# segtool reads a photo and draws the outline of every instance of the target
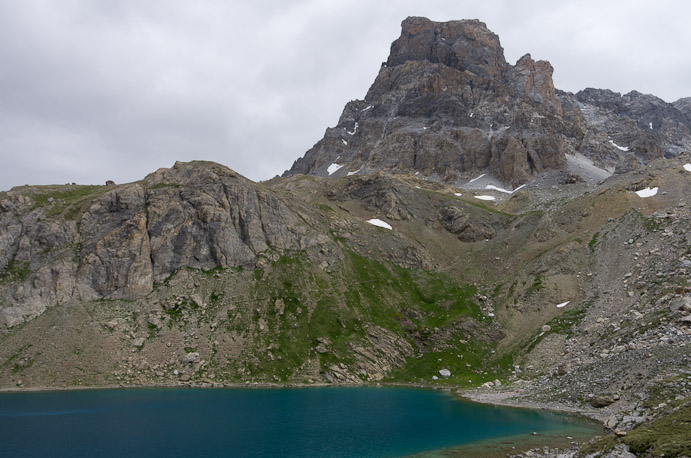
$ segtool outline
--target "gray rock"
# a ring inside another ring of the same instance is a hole
[[[181,362],[183,365],[192,364],[198,362],[200,358],[200,354],[197,352],[191,352],[186,354],[186,355],[182,357]]]
[[[496,236],[496,231],[492,226],[492,222],[488,215],[479,216],[475,214],[471,214],[455,206],[446,206],[441,209],[438,216],[438,220],[447,231],[458,235],[459,240],[466,242],[475,242],[483,240],[492,239]]]
[[[197,305],[198,307],[205,308],[206,304],[203,300],[200,294],[196,293],[191,295],[190,296],[190,301]]]
[[[439,370],[439,375],[444,378],[448,378],[451,376],[451,372],[447,369],[443,369]]]
[[[138,348],[144,347],[143,346],[146,340],[144,337],[140,337],[133,340],[133,345]]]
[[[606,407],[615,402],[616,401],[612,398],[613,397],[600,395],[601,396],[596,396],[591,399],[590,403],[593,407],[598,408]]]
[[[118,325],[118,320],[114,319],[112,320],[110,320],[103,323],[105,327],[111,330],[114,330]]]
[[[617,426],[618,422],[617,417],[614,415],[610,415],[606,420],[604,424],[606,428],[612,430]]]
[[[147,320],[148,324],[155,327],[160,328],[161,328],[162,324],[161,321],[160,316],[156,315],[150,315]]]

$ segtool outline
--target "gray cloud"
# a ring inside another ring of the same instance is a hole
[[[500,37],[509,63],[530,52],[534,58],[549,60],[555,68],[555,86],[570,92],[593,86],[624,92],[634,89],[672,101],[691,94],[691,62],[684,58],[691,32],[683,22],[690,12],[683,1],[661,0],[652,5],[641,1],[470,1],[446,0],[373,2],[364,0],[326,0],[230,2],[219,0],[194,1],[126,0],[116,2],[27,0],[6,0],[0,6],[0,190],[27,183],[103,183],[107,178],[120,182],[135,181],[159,167],[168,167],[176,160],[206,159],[222,163],[255,180],[267,179],[283,171],[319,139],[327,126],[334,125],[346,101],[364,96],[400,29],[400,21],[408,15],[423,15],[435,20],[480,18]]]

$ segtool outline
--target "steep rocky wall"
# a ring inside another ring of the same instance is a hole
[[[40,314],[48,307],[73,300],[116,299],[137,299],[151,292],[155,282],[160,282],[177,269],[186,266],[203,269],[237,266],[254,266],[258,254],[268,250],[305,249],[317,239],[299,216],[275,195],[218,164],[194,162],[189,164],[177,163],[172,169],[160,169],[140,182],[109,188],[103,187],[75,202],[45,197],[50,190],[15,189],[0,202],[0,267],[4,270],[2,294],[2,321],[10,326]]]
[[[518,185],[529,179],[532,174],[565,165],[564,153],[571,145],[562,135],[562,107],[555,93],[551,77],[553,70],[549,63],[534,60],[527,54],[513,67],[505,61],[499,39],[479,21],[457,21],[437,23],[424,18],[408,18],[403,22],[401,37],[392,44],[390,55],[363,101],[350,102],[345,108],[337,126],[327,131],[325,136],[285,174],[302,173],[328,175],[327,167],[333,163],[344,166],[334,175],[382,171],[421,174],[450,182],[488,168],[498,179]]]
[[[543,172],[567,169],[567,155],[583,154],[601,168],[626,172],[659,157],[675,157],[683,151],[691,149],[689,106],[685,99],[669,104],[653,96],[632,92],[623,96],[610,91],[587,89],[575,95],[555,90],[552,78],[554,69],[548,61],[536,61],[527,53],[513,65],[506,63],[498,37],[477,20],[435,22],[425,18],[411,17],[403,21],[401,35],[392,45],[390,54],[364,99],[348,102],[335,127],[327,129],[323,137],[283,175],[304,174],[332,176],[383,171],[400,174],[416,174],[438,181],[461,184],[480,173],[485,173],[514,186],[525,183]]]

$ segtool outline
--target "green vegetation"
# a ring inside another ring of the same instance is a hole
[[[35,357],[30,357],[32,358],[26,358],[21,360],[13,365],[12,370],[12,374],[17,374],[29,368],[34,364],[36,359]]]
[[[580,456],[592,455],[598,452],[608,452],[614,449],[615,447],[620,441],[616,436],[612,435],[608,435],[606,436],[598,436],[594,437],[592,441],[580,447],[578,451]]]
[[[148,189],[152,190],[166,188],[178,188],[182,187],[182,185],[175,183],[159,183],[149,187]]]
[[[691,405],[691,400],[687,399],[686,403],[678,407],[668,414],[660,417],[650,423],[636,427],[623,438],[623,442],[629,446],[630,450],[638,456],[646,453],[655,456],[675,457],[688,456],[691,450]]]
[[[5,282],[23,281],[27,279],[30,273],[29,263],[20,261],[17,261],[13,259],[3,271],[0,271],[0,282],[4,283]]]
[[[333,212],[334,210],[332,207],[326,204],[318,204],[317,207],[321,210],[325,212]]]
[[[526,353],[528,353],[534,349],[541,340],[551,333],[563,334],[570,338],[574,336],[574,327],[584,319],[587,308],[585,307],[580,307],[567,310],[560,315],[554,318],[547,323],[551,329],[546,332],[538,334],[527,346]]]
[[[564,334],[568,337],[574,337],[574,326],[581,322],[586,313],[586,308],[582,307],[580,308],[575,308],[568,310],[546,323],[551,326],[551,332]]]
[[[516,216],[515,215],[490,207],[482,203],[472,201],[464,200],[464,203],[466,203],[475,207],[480,208],[489,212],[500,215],[510,218],[514,218]]]
[[[386,379],[387,381],[406,382],[432,382],[431,377],[438,374],[439,370],[444,368],[449,370],[452,374],[449,379],[438,378],[437,383],[442,384],[448,383],[455,386],[466,387],[476,386],[485,382],[501,378],[508,372],[508,366],[503,361],[487,359],[491,353],[489,344],[462,343],[451,348],[426,353],[419,358],[410,358],[404,367],[394,370]]]
[[[354,275],[354,283],[348,290],[358,292],[359,301],[353,296],[351,305],[363,304],[375,323],[387,327],[391,326],[396,329],[400,329],[400,324],[397,318],[399,311],[412,307],[423,312],[424,319],[414,318],[411,320],[419,325],[432,326],[440,326],[450,321],[469,316],[478,319],[482,316],[480,307],[470,301],[478,289],[473,285],[462,286],[443,273],[431,272],[403,268],[392,264],[388,265],[363,257],[353,252],[348,252],[350,265]],[[395,300],[387,302],[387,298]],[[354,290],[352,286],[358,286]]]
[[[649,396],[644,403],[645,407],[656,411],[656,418],[650,422],[640,425],[629,431],[626,436],[619,438],[613,435],[595,438],[593,442],[582,447],[578,452],[584,455],[602,451],[606,452],[612,449],[619,443],[624,443],[637,456],[656,456],[675,457],[688,456],[691,449],[691,402],[691,397],[679,397],[679,382],[691,383],[691,378],[688,374],[665,379],[651,386],[648,392]]]
[[[244,304],[236,302],[237,308],[230,309],[220,324],[227,331],[251,340],[256,348],[246,350],[252,357],[247,363],[229,362],[218,370],[234,375],[243,367],[249,367],[253,378],[275,381],[287,381],[299,376],[301,367],[311,360],[325,372],[331,365],[355,363],[356,355],[352,347],[360,345],[365,348],[371,346],[369,332],[376,327],[381,327],[408,341],[415,348],[427,348],[414,357],[390,379],[417,381],[422,377],[429,378],[439,370],[438,359],[449,362],[446,366],[456,374],[449,382],[466,383],[497,378],[482,368],[491,366],[486,357],[492,348],[489,343],[457,344],[461,337],[473,342],[472,333],[490,323],[473,299],[477,291],[475,285],[461,285],[446,274],[399,267],[389,262],[377,261],[347,250],[344,269],[329,273],[316,268],[302,251],[286,253],[266,268],[240,274],[262,287],[249,287],[255,296]],[[180,311],[174,308],[166,312],[176,319]],[[320,344],[326,351],[316,351]]]
[[[174,322],[179,322],[183,316],[185,312],[189,313],[192,311],[199,309],[199,305],[190,299],[186,298],[181,300],[174,303],[169,304],[168,306],[163,308],[164,312],[171,318],[168,321],[168,328],[172,327]],[[180,322],[179,325],[183,325]]]
[[[544,279],[541,275],[536,275],[534,279],[533,283],[529,286],[526,292],[526,295],[530,295],[544,289]]]
[[[33,346],[32,344],[25,344],[19,348],[11,355],[0,365],[0,369],[3,369],[12,365],[12,373],[17,373],[21,368],[24,363],[22,362],[21,358],[21,354]],[[33,364],[33,358],[23,358],[27,361],[32,361],[29,365]]]
[[[97,196],[106,192],[109,188],[105,186],[89,185],[72,185],[59,187],[51,186],[40,186],[32,187],[24,194],[34,199],[34,204],[33,208],[48,207],[47,216],[54,217],[62,214],[65,219],[72,220],[76,220],[80,215],[85,204],[91,201]]]
[[[214,291],[210,294],[209,299],[209,304],[213,306],[213,305],[217,305],[223,297],[224,297],[225,293],[216,291]]]
[[[597,244],[600,233],[599,232],[595,232],[592,238],[588,244],[588,246],[591,252],[594,251],[595,245]]]
[[[634,218],[649,232],[655,232],[665,227],[669,224],[669,220],[665,218],[657,218],[653,216],[646,217],[637,210],[635,209],[631,209],[623,216],[626,217],[630,215]]]

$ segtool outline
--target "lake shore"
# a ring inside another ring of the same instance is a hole
[[[346,387],[388,387],[425,389],[445,392],[461,401],[530,410],[548,411],[572,415],[594,421],[591,431],[566,434],[527,434],[495,440],[485,440],[475,443],[414,454],[408,458],[453,458],[457,457],[476,458],[497,458],[546,447],[551,449],[576,450],[578,445],[585,442],[598,433],[598,426],[604,423],[606,416],[594,409],[584,410],[558,402],[547,402],[531,399],[530,394],[523,391],[522,387],[515,387],[511,385],[489,389],[485,388],[461,389],[457,387],[417,383],[375,383],[352,385],[335,385],[327,383],[299,383],[283,384],[252,382],[245,383],[204,383],[127,385],[80,386],[58,387],[16,387],[0,389],[0,393],[15,393],[104,390],[155,389],[268,389]]]
[[[312,384],[308,385],[301,384],[297,385],[255,384],[236,384],[227,387],[229,396],[222,396],[218,399],[232,398],[244,391],[254,400],[257,396],[275,400],[279,392],[285,390],[285,396],[316,400],[318,403],[328,401],[332,396],[324,398],[324,394],[332,392],[332,388],[336,390],[334,398],[335,404],[326,411],[331,412],[342,412],[343,405],[338,403],[343,399],[344,388],[352,388],[355,394],[358,389],[368,389],[370,400],[366,405],[377,406],[380,399],[384,400],[384,411],[378,412],[383,415],[388,408],[386,402],[397,389],[404,390],[396,396],[404,395],[414,400],[423,398],[427,400],[442,399],[442,404],[438,405],[426,401],[421,404],[417,401],[405,404],[426,419],[414,433],[419,435],[427,428],[424,437],[430,438],[439,435],[446,438],[438,441],[449,443],[448,438],[458,434],[462,437],[472,428],[479,428],[480,436],[491,437],[495,428],[499,431],[505,427],[501,420],[496,423],[487,423],[488,415],[493,418],[496,412],[504,412],[502,418],[524,419],[515,424],[521,424],[524,428],[518,428],[511,434],[493,439],[484,439],[455,446],[451,445],[422,452],[418,452],[414,455],[401,454],[400,456],[430,457],[495,457],[504,456],[508,453],[516,453],[536,446],[565,447],[574,441],[583,441],[597,433],[597,427],[587,419],[577,420],[570,419],[570,415],[563,415],[548,413],[540,414],[522,409],[495,409],[466,402],[457,404],[452,398],[459,398],[451,389],[431,386],[402,384],[373,384],[345,386],[335,386],[326,384],[316,387]],[[182,403],[184,409],[185,403],[192,399],[208,400],[210,396],[214,397],[214,392],[221,394],[221,390],[205,389],[198,389],[203,387],[192,386],[184,387],[181,391],[179,386],[121,386],[107,387],[84,387],[58,388],[52,387],[44,391],[46,395],[41,397],[48,407],[39,407],[46,410],[47,415],[56,415],[56,412],[61,412],[61,408],[56,406],[54,399],[62,399],[60,392],[78,394],[77,399],[89,399],[88,403],[77,403],[75,407],[71,406],[65,412],[69,414],[82,411],[87,412],[91,409],[98,410],[101,400],[137,398],[137,406],[143,406],[148,404],[141,402],[142,396],[148,396],[152,399],[160,400],[162,396],[166,397],[171,396]],[[444,420],[450,411],[457,411],[456,409],[477,412],[478,416],[473,424],[458,428]],[[39,387],[35,387],[31,389],[15,389],[11,391],[17,394],[40,393]],[[547,428],[540,427],[538,421],[534,426],[525,426],[532,423],[535,418],[549,418],[546,424]],[[25,402],[10,395],[6,400],[5,406],[12,412],[12,402]],[[296,388],[316,388],[324,393],[315,397],[306,392],[308,391]],[[105,391],[93,397],[86,391]],[[317,413],[313,410],[306,409],[310,419]],[[218,406],[217,402],[213,402],[210,411],[214,411]],[[432,395],[431,391],[437,391],[442,397]],[[109,406],[121,406],[121,401]],[[204,409],[196,409],[197,413],[207,411]],[[187,411],[195,413],[195,409],[189,409],[189,405]],[[224,421],[233,418],[226,415]],[[229,413],[231,409],[220,410]],[[431,424],[437,425],[429,430]],[[44,399],[53,399],[49,403]],[[337,414],[335,418],[340,418],[341,414]],[[450,408],[443,408],[444,403]],[[297,429],[293,434],[300,434]],[[394,424],[398,424],[399,420],[395,420]],[[5,394],[11,394],[6,389]],[[84,392],[85,398],[79,392]],[[147,394],[146,389],[152,390]],[[319,412],[325,411],[320,407]],[[169,388],[173,389],[165,394]],[[57,397],[50,393],[57,393]],[[27,419],[33,417],[28,414]],[[359,420],[355,424],[362,424]],[[389,432],[397,430],[395,425],[393,430]],[[381,396],[377,393],[382,390]],[[259,402],[256,406],[263,405]],[[491,450],[491,455],[486,454]],[[72,419],[79,417],[68,417]],[[363,410],[358,408],[358,412]]]
[[[497,389],[476,388],[466,389],[450,386],[416,383],[398,383],[394,382],[338,385],[327,383],[278,383],[256,382],[234,383],[205,383],[142,384],[130,385],[121,384],[115,385],[84,386],[44,387],[0,387],[0,393],[25,392],[43,392],[85,390],[116,389],[167,388],[195,388],[216,389],[265,388],[280,389],[285,388],[336,387],[402,387],[428,389],[445,391],[462,400],[492,405],[566,413],[583,416],[601,423],[605,422],[607,418],[607,413],[593,408],[587,409],[579,408],[555,401],[549,402],[533,399],[521,388],[510,385]]]

